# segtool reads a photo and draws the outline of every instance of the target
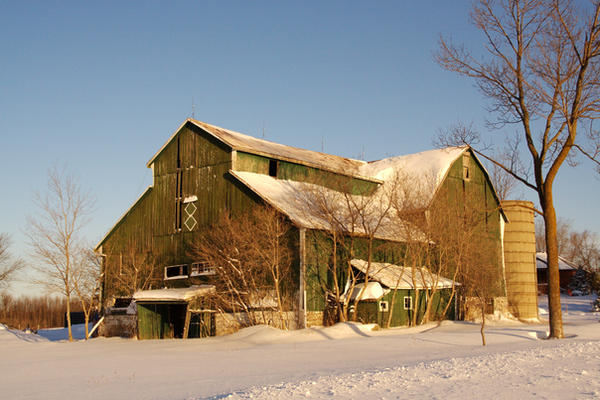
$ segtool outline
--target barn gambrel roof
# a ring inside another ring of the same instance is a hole
[[[305,165],[316,168],[380,183],[380,181],[374,178],[360,175],[360,168],[367,162],[359,160],[324,153],[285,145],[258,138],[193,119],[186,119],[161,148],[147,163],[147,167],[150,167],[156,159],[187,123],[194,125],[228,146],[233,150],[240,151]]]
[[[346,176],[353,177],[379,184],[379,188],[374,195],[379,195],[386,190],[387,184],[400,172],[406,173],[413,182],[427,182],[429,186],[426,192],[430,197],[429,201],[434,198],[437,191],[445,179],[453,163],[468,151],[481,167],[487,180],[492,188],[490,176],[480,161],[468,146],[454,147],[426,151],[409,155],[397,156],[369,162],[289,146],[261,139],[189,118],[185,120],[151,159],[146,164],[150,169],[155,161],[178,134],[188,124],[192,124],[235,151],[245,152],[308,166]],[[306,191],[310,184],[273,178],[267,175],[233,170],[229,172],[243,184],[281,212],[286,214],[297,226],[323,230],[323,223],[313,216],[302,215],[303,211],[290,200],[293,192]],[[389,224],[376,236],[390,240],[402,240],[403,234]],[[97,245],[98,249],[110,234],[149,191],[151,186],[117,222]],[[494,189],[493,194],[500,205],[499,199]],[[507,220],[503,211],[500,207],[500,214]]]

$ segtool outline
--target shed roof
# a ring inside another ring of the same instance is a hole
[[[380,283],[375,281],[371,281],[366,284],[366,288],[364,283],[359,283],[355,285],[350,296],[350,300],[353,301],[360,295],[360,300],[377,300],[389,292],[389,289],[383,289]],[[347,294],[345,293],[341,296],[343,300]]]
[[[536,252],[536,269],[547,269],[547,252]],[[576,270],[577,266],[571,262],[566,260],[559,256],[559,270]]]
[[[133,298],[136,301],[187,301],[199,296],[208,294],[214,291],[215,287],[212,285],[196,285],[184,288],[166,288],[162,289],[138,291],[134,293]]]
[[[369,277],[392,289],[414,289],[415,285],[417,289],[432,288],[437,283],[437,288],[451,288],[453,284],[458,286],[459,284],[451,280],[440,276],[431,272],[428,268],[422,267],[415,269],[414,285],[413,282],[411,268],[388,263],[371,262],[370,268],[368,272]],[[351,265],[366,274],[367,272],[368,262],[360,259],[352,259]]]

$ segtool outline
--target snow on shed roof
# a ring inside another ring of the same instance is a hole
[[[536,252],[536,269],[547,269],[547,252]],[[559,270],[575,270],[578,268],[574,264],[570,262],[559,256]]]
[[[359,167],[367,162],[319,152],[285,145],[257,138],[231,130],[223,128],[193,119],[187,119],[167,141],[159,151],[147,162],[148,168],[188,121],[210,134],[236,151],[243,151],[255,154],[268,156],[274,158],[302,163],[307,165],[326,170],[353,176],[368,180],[373,180],[371,177],[359,175]]]
[[[372,262],[368,274],[370,278],[379,282],[389,288],[396,289],[414,289],[411,268],[388,263]],[[453,281],[435,274],[425,267],[416,268],[415,278],[415,282],[417,289],[428,288],[432,288],[437,283],[437,288],[452,288]],[[368,265],[368,261],[357,259],[352,259],[351,265],[366,274]],[[459,285],[457,282],[453,284]]]
[[[359,283],[355,285],[350,296],[350,300],[353,301],[360,295],[360,300],[377,300],[386,294],[390,290],[384,290],[379,282],[371,281],[367,283],[366,287],[363,292],[364,283]],[[342,294],[342,298],[344,298],[346,294]]]
[[[332,214],[322,213],[323,209],[331,210],[338,221],[342,221],[346,227],[350,226],[347,210],[345,196],[352,196],[357,204],[368,204],[370,211],[363,213],[371,217],[371,221],[366,221],[373,226],[378,223],[378,215],[384,215],[379,209],[382,203],[375,197],[364,197],[356,195],[347,195],[329,188],[309,183],[277,179],[273,177],[266,175],[240,171],[228,171],[236,178],[264,200],[279,211],[288,216],[295,225],[310,229],[330,229],[331,225],[326,218]],[[409,236],[407,230],[407,222],[400,224],[388,217],[384,217],[375,232],[375,238],[397,241],[406,240]],[[365,230],[356,222],[353,232],[359,235],[366,235]],[[410,232],[413,239],[426,237],[415,228]],[[326,203],[322,209],[318,207]],[[350,233],[350,228],[345,230]]]
[[[136,301],[187,301],[195,297],[207,294],[214,291],[215,287],[212,285],[197,285],[184,288],[170,288],[151,290],[138,291],[134,293],[133,298]]]

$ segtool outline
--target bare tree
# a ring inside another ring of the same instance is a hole
[[[557,239],[559,251],[559,255],[565,259],[581,267],[589,269],[600,267],[600,240],[597,234],[588,230],[578,231],[573,228],[571,221],[559,217],[557,224]],[[536,247],[538,251],[545,251],[544,240],[545,234],[543,224],[536,226]]]
[[[392,193],[391,203],[392,207],[391,217],[398,237],[402,240],[405,248],[400,262],[404,268],[403,273],[409,273],[415,293],[415,297],[413,306],[414,310],[410,324],[416,326],[420,300],[419,291],[420,283],[426,282],[427,278],[431,278],[432,274],[428,277],[421,276],[425,273],[423,266],[430,266],[431,249],[430,245],[432,238],[428,235],[427,216],[435,186],[433,176],[412,176],[404,171],[397,171],[391,179],[393,183],[391,187]],[[386,327],[390,326],[393,311],[395,307],[396,291],[394,291],[389,305],[390,311],[386,323]],[[402,275],[397,277],[399,283]],[[430,302],[426,307],[430,307]]]
[[[481,326],[480,330],[482,341],[482,345],[486,346],[485,332],[486,308],[493,299],[500,288],[500,282],[497,278],[497,268],[494,262],[494,249],[481,244],[478,246],[473,246],[471,250],[462,257],[463,265],[462,263],[459,279],[461,283],[461,290],[466,299],[465,304],[469,307],[473,307],[479,310],[481,319]]]
[[[24,267],[24,262],[19,259],[13,259],[9,252],[10,240],[8,236],[4,234],[0,234],[0,288],[4,288],[8,286],[12,280],[14,280],[16,273]]]
[[[378,235],[382,234],[384,229],[389,228],[397,188],[399,183],[399,178],[389,180],[372,195],[346,196],[349,203],[348,209],[350,213],[356,215],[361,235],[366,242],[367,247],[366,250],[367,265],[364,274],[364,283],[360,291],[354,300],[354,309],[353,320],[356,321],[358,314],[358,303],[361,299],[367,287],[370,277],[370,273],[372,266],[375,240]],[[352,273],[352,286],[354,286],[356,280]],[[348,260],[349,266],[349,270],[353,271],[350,264],[351,260]],[[398,232],[391,231],[387,234],[398,234]]]
[[[92,311],[98,306],[100,286],[100,257],[91,249],[79,249],[71,270],[73,289],[81,305],[82,310],[84,314],[85,324],[85,335],[86,341],[89,337],[89,322]]]
[[[217,307],[223,312],[241,313],[247,318],[245,322],[251,325],[268,322],[273,311],[279,316],[280,326],[287,330],[288,322],[284,312],[290,308],[289,294],[294,288],[287,287],[293,258],[290,225],[281,214],[270,208],[260,206],[247,213],[233,216],[224,213],[215,224],[206,230],[193,246],[190,256],[205,262],[215,268],[216,276],[211,281],[216,287],[214,299]]]
[[[484,55],[472,53],[442,37],[436,59],[443,68],[473,79],[483,95],[491,101],[490,112],[496,119],[489,121],[490,126],[498,128],[516,125],[521,127],[511,146],[514,151],[509,156],[509,163],[494,159],[479,144],[477,135],[457,135],[448,141],[468,143],[478,153],[504,170],[538,195],[545,226],[549,276],[550,338],[564,338],[560,300],[556,212],[553,197],[554,181],[564,162],[573,162],[575,155],[581,154],[597,164],[600,147],[600,138],[591,123],[600,116],[600,67],[598,60],[600,49],[599,25],[600,3],[595,2],[583,5],[567,0],[478,0],[473,7],[470,19],[485,38]],[[578,135],[579,128],[585,129],[585,135]],[[522,151],[529,155],[521,158]]]
[[[118,271],[112,271],[110,285],[112,295],[132,297],[135,292],[139,290],[146,290],[152,287],[156,287],[161,281],[160,270],[157,266],[156,260],[153,254],[140,248],[137,243],[134,241],[128,243],[124,250],[118,254]]]
[[[559,217],[557,220],[556,235],[559,255],[566,256],[567,249],[569,245],[570,236],[572,233],[572,222],[567,219]],[[545,240],[546,236],[544,226],[543,224],[536,224],[535,231],[536,247],[536,251],[542,252],[546,252],[546,242]]]
[[[366,185],[362,187],[346,177],[320,179],[316,177],[312,180],[320,184],[306,184],[300,187],[297,194],[297,199],[301,204],[305,219],[310,220],[313,225],[321,227],[321,231],[315,234],[314,238],[331,252],[327,265],[332,282],[322,281],[321,287],[330,305],[334,307],[338,321],[356,320],[357,313],[350,315],[350,309],[357,310],[357,306],[367,288],[376,239],[387,229],[387,235],[391,237],[397,232],[390,232],[390,218],[396,181],[392,179],[376,189]],[[367,260],[366,270],[357,275],[350,262],[355,258],[356,248],[358,240],[365,245],[364,256]],[[359,278],[365,280],[358,294],[351,298]],[[325,243],[319,239],[318,234],[326,235]],[[340,282],[340,277],[344,277],[346,282]]]
[[[594,233],[587,230],[580,232],[572,232],[569,238],[569,247],[570,251],[566,257],[574,262],[578,265],[589,270],[596,269],[596,270],[600,268],[600,240],[597,234]]]
[[[36,262],[33,267],[42,275],[35,282],[44,286],[49,290],[65,296],[67,305],[67,322],[69,337],[69,342],[73,340],[70,315],[71,307],[71,299],[74,289],[72,278],[74,264],[79,256],[79,252],[81,248],[81,228],[85,225],[95,203],[89,192],[82,191],[76,179],[65,171],[55,168],[48,171],[48,190],[43,196],[38,192],[33,200],[38,209],[38,214],[28,217],[29,228],[26,232],[29,238],[33,258]]]
[[[492,164],[490,174],[491,181],[494,188],[501,202],[502,201],[510,199],[515,199],[514,194],[516,186],[518,182],[514,178],[514,177],[507,173],[501,168],[497,164]],[[495,158],[501,159],[501,155]]]

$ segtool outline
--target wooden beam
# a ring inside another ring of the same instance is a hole
[[[187,308],[186,314],[184,326],[183,337],[183,339],[188,339],[190,321],[191,317],[191,311],[188,309]]]
[[[299,294],[298,302],[299,306],[298,308],[299,312],[298,318],[299,322],[299,328],[306,328],[306,291],[305,272],[306,274],[305,259],[306,254],[305,247],[305,242],[306,228],[300,228],[299,231]]]

